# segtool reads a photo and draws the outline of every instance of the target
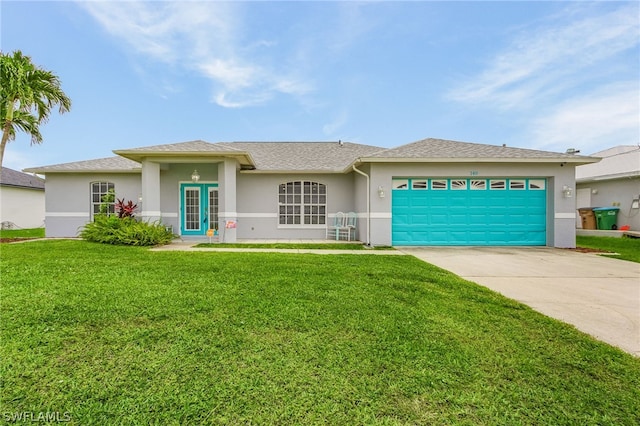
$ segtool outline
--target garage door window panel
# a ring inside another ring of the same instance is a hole
[[[530,179],[529,182],[529,190],[545,190],[546,188],[546,181],[542,179]]]
[[[448,188],[447,180],[438,180],[432,179],[431,182],[431,189],[434,190],[447,190]]]
[[[451,180],[450,184],[451,186],[451,190],[467,190],[467,180]]]
[[[473,190],[485,190],[487,189],[486,180],[477,180],[473,179],[475,180],[471,180],[470,189]]]
[[[411,186],[412,190],[427,190],[428,188],[428,180],[424,179],[423,180],[415,179],[414,179]]]
[[[407,179],[394,179],[392,182],[392,189],[395,190],[408,190],[409,186],[409,180]]]
[[[506,188],[506,180],[490,180],[490,189],[493,190],[505,190]]]
[[[525,190],[526,188],[526,180],[510,180],[509,183],[509,189],[512,190]]]

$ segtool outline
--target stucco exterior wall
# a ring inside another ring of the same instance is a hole
[[[191,176],[194,170],[197,170],[200,176],[200,182],[218,183],[218,163],[212,163],[203,164],[199,163],[173,163],[173,164],[160,164],[160,198],[161,220],[164,224],[172,226],[173,232],[177,234],[180,228],[179,222],[180,208],[179,201],[180,195],[179,191],[180,183],[191,183]]]
[[[77,237],[80,228],[91,220],[91,182],[111,182],[115,184],[116,197],[131,200],[137,203],[141,192],[140,174],[82,174],[78,173],[58,174],[47,174],[45,189],[45,232],[47,237]]]
[[[633,208],[633,199],[640,199],[640,177],[636,176],[627,178],[587,182],[577,184],[577,189],[586,189],[585,193],[589,195],[590,201],[577,204],[576,208],[585,207],[610,207],[615,205],[620,209],[618,213],[617,222],[618,229],[624,225],[629,225],[632,231],[640,231],[640,208]]]
[[[10,222],[18,228],[37,228],[44,226],[45,214],[45,194],[44,190],[4,186],[0,186],[0,223],[5,222]]]
[[[391,186],[393,177],[446,177],[450,178],[461,177],[495,178],[508,177],[539,177],[547,179],[547,218],[547,245],[557,247],[575,247],[575,198],[565,198],[562,193],[563,186],[567,185],[575,191],[575,167],[568,164],[552,163],[455,163],[447,164],[373,163],[371,167],[371,214],[372,220],[371,240],[372,245],[391,245],[391,211],[392,195]],[[378,197],[378,189],[381,185],[386,193],[384,198]]]
[[[237,211],[238,215],[237,226],[237,238],[242,239],[324,239],[326,235],[326,225],[279,225],[278,220],[279,205],[278,200],[278,190],[280,184],[292,181],[315,181],[326,185],[327,193],[327,220],[331,221],[336,212],[340,211],[345,212],[356,211],[354,199],[354,178],[353,173],[324,175],[296,174],[289,175],[240,173],[237,180]],[[357,238],[362,239],[361,230],[357,230]]]
[[[159,163],[159,210],[161,222],[172,226],[176,234],[180,228],[180,182],[190,182],[193,169],[198,169],[201,183],[220,183],[220,191],[225,191],[225,179],[235,186],[234,196],[225,198],[221,192],[221,211],[230,217],[237,217],[236,237],[240,239],[325,239],[325,225],[279,225],[278,189],[280,184],[292,181],[313,181],[325,184],[327,188],[327,221],[330,222],[337,211],[358,213],[357,239],[367,243],[367,220],[371,222],[370,241],[371,245],[391,245],[391,232],[392,178],[397,177],[476,177],[481,178],[538,177],[547,179],[547,245],[558,247],[575,247],[575,227],[576,215],[574,166],[557,163],[456,163],[445,164],[383,163],[362,164],[357,168],[370,175],[369,189],[365,177],[354,172],[343,174],[263,174],[237,171],[234,160],[227,163]],[[46,234],[52,237],[73,237],[91,217],[90,182],[106,181],[115,183],[117,197],[139,202],[139,211],[145,211],[145,200],[138,201],[142,194],[142,177],[140,173],[122,174],[94,174],[61,173],[47,175],[46,194]],[[574,197],[566,199],[561,192],[564,185],[573,188]],[[369,192],[370,214],[367,218],[367,188]],[[384,192],[384,198],[379,195],[380,186]],[[158,208],[155,199],[153,213]],[[225,202],[231,210],[225,210]],[[223,171],[224,179],[219,178]]]

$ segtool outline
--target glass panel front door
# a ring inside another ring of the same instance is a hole
[[[200,187],[191,188],[187,187],[184,190],[184,227],[186,231],[200,231]]]
[[[199,183],[187,184],[180,184],[180,223],[181,235],[206,235],[206,231],[210,229],[218,229],[218,184]]]

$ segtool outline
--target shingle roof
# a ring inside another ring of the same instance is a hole
[[[24,171],[36,173],[63,173],[104,172],[140,172],[141,168],[140,164],[134,161],[118,156],[83,161],[58,164],[54,165],[30,168]]]
[[[429,138],[390,149],[380,151],[368,157],[372,159],[396,159],[419,160],[432,159],[437,161],[445,159],[458,160],[466,159],[471,160],[544,160],[561,160],[575,162],[592,162],[589,157],[570,154],[494,145],[472,143]]]
[[[584,164],[599,161],[595,158],[572,154],[533,150],[529,149],[435,139],[426,139],[389,149],[346,142],[227,142],[211,143],[199,140],[172,144],[159,145],[114,151],[118,156],[114,157],[27,169],[26,171],[38,173],[67,172],[139,172],[141,167],[139,161],[146,157],[163,157],[170,161],[173,156],[178,157],[200,159],[223,157],[236,157],[245,170],[255,168],[256,172],[274,173],[279,172],[310,172],[343,173],[355,162],[413,162],[498,161],[508,162],[563,161],[578,164]]]
[[[4,167],[2,167],[2,172],[0,178],[0,185],[6,186],[36,189],[44,189],[45,182],[42,178]]]
[[[290,171],[313,172],[342,172],[348,167],[359,157],[372,154],[380,150],[380,147],[344,142],[243,142],[221,143],[216,145],[224,145],[249,152],[254,160],[257,171],[273,172]]]

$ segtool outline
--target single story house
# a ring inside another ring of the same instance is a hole
[[[2,171],[0,177],[0,226],[4,229],[21,229],[38,228],[44,226],[45,214],[45,183],[42,178],[4,167],[2,167]]]
[[[576,204],[578,208],[587,207],[618,207],[617,224],[618,229],[625,225],[629,225],[631,230],[640,231],[640,145],[620,145],[592,154],[593,157],[601,157],[601,161],[597,163],[581,165],[576,168],[576,185],[577,189]]]
[[[115,157],[33,168],[28,171],[46,175],[46,235],[52,237],[75,236],[80,228],[93,218],[105,193],[113,189],[118,197],[138,202],[142,220],[161,221],[182,236],[205,236],[208,229],[217,229],[222,241],[233,242],[239,239],[324,239],[326,226],[331,223],[337,212],[355,212],[357,216],[357,239],[371,245],[535,245],[562,247],[575,247],[575,166],[599,160],[580,155],[435,139],[426,139],[389,149],[347,142],[210,142],[197,141],[115,150]]]

